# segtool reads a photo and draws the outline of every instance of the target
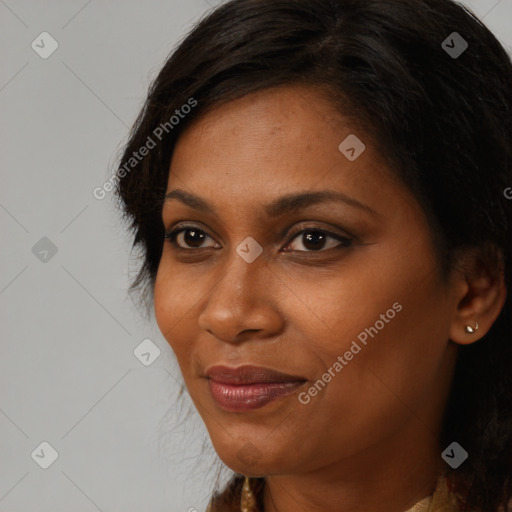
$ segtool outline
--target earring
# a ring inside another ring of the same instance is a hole
[[[241,495],[241,512],[257,512],[256,507],[256,501],[253,493],[250,487],[250,480],[248,476],[246,476],[244,482]]]
[[[479,326],[478,322],[475,322],[475,326],[474,328],[469,325],[466,325],[465,328],[465,332],[471,334],[478,330]]]

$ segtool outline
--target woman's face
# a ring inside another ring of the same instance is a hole
[[[452,285],[441,280],[426,219],[417,201],[391,174],[369,140],[311,88],[288,86],[251,94],[208,113],[191,125],[179,139],[171,162],[163,220],[166,231],[187,228],[165,241],[155,287],[155,308],[158,325],[176,355],[189,392],[206,425],[215,448],[222,460],[236,472],[251,475],[288,474],[347,464],[368,464],[372,458],[417,454],[419,465],[436,443],[440,415],[449,385],[456,352],[448,337],[456,300]],[[226,383],[227,377],[208,378],[207,371],[218,365],[234,368],[245,365],[264,367],[296,377],[294,383],[262,384],[263,376],[247,373],[250,383]]]

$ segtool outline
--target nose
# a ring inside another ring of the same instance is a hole
[[[268,268],[265,260],[261,257],[249,264],[235,252],[218,272],[220,276],[208,294],[204,306],[199,315],[199,327],[219,339],[236,345],[249,337],[267,338],[279,334],[284,325],[284,318],[277,306],[279,302],[277,295],[279,283],[274,275]]]

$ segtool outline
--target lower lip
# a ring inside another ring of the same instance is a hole
[[[213,397],[218,404],[227,411],[234,412],[238,412],[258,409],[279,398],[290,394],[304,384],[304,382],[259,383],[243,385],[237,385],[222,383],[208,378],[209,386]]]

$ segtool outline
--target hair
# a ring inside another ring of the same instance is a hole
[[[209,13],[173,51],[149,89],[148,96],[123,149],[116,181],[119,205],[133,235],[133,248],[139,250],[141,265],[130,289],[149,307],[165,236],[161,215],[172,154],[178,138],[187,126],[211,109],[258,90],[294,84],[316,87],[340,114],[356,121],[396,175],[416,197],[428,217],[444,278],[457,264],[461,251],[472,248],[481,250],[481,259],[490,271],[503,275],[507,289],[512,290],[511,256],[512,202],[505,197],[505,190],[512,185],[512,64],[507,52],[478,18],[462,6],[450,0],[231,0]],[[469,452],[469,458],[449,475],[465,502],[460,509],[493,512],[507,505],[512,493],[512,303],[509,293],[504,306],[489,332],[479,342],[460,347],[439,441],[443,448],[455,440]],[[455,59],[441,45],[456,30],[468,44],[467,50]],[[120,166],[151,139],[157,146],[130,168]],[[186,113],[175,123],[168,120],[180,112]],[[195,108],[181,109],[187,104]]]

